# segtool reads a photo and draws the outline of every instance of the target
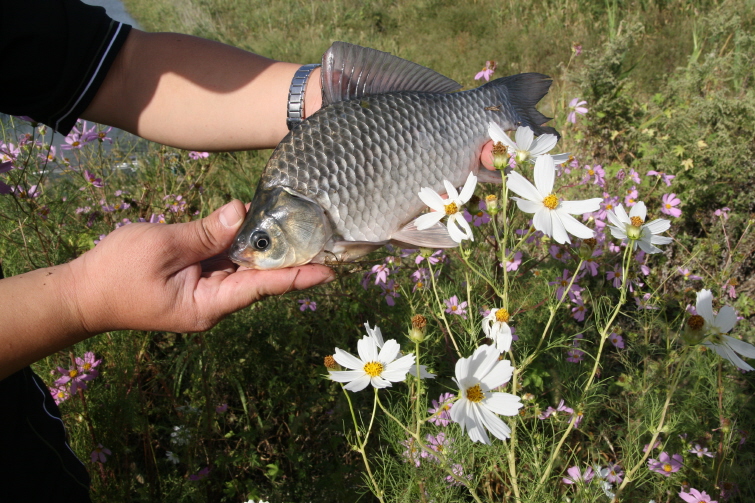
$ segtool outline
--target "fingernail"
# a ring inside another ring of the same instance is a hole
[[[222,209],[220,213],[219,218],[220,222],[226,227],[231,228],[238,226],[242,220],[242,216],[238,212],[233,203],[227,203]]]

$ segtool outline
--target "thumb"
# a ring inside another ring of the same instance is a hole
[[[203,219],[175,225],[176,239],[176,247],[180,250],[180,254],[177,258],[177,266],[182,267],[210,258],[228,249],[232,242],[244,219],[246,212],[243,202],[237,200],[233,200]]]

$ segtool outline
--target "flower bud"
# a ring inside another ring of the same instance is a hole
[[[423,258],[427,258],[431,257],[434,252],[434,250],[427,248],[420,248],[419,250],[420,254]]]
[[[492,194],[485,196],[486,209],[491,216],[493,216],[497,214],[499,210],[498,202],[498,198],[495,194]]]
[[[500,142],[496,142],[493,147],[493,164],[496,169],[500,170],[504,170],[508,167],[510,158],[506,147]]]
[[[641,227],[639,227],[632,225],[626,225],[626,232],[628,239],[636,241],[642,237],[642,231]]]
[[[705,321],[703,317],[699,315],[693,315],[688,319],[683,332],[682,337],[688,345],[693,346],[700,344],[705,337],[705,333],[704,329]]]
[[[336,362],[332,355],[328,355],[324,357],[324,364],[327,369],[336,371],[341,370],[341,369],[340,365]]]
[[[426,332],[427,320],[424,316],[420,315],[416,315],[412,317],[411,322],[412,327],[409,331],[408,335],[409,339],[416,343],[420,343],[424,341],[426,336]]]
[[[578,253],[580,258],[584,260],[587,260],[591,258],[594,250],[597,244],[597,240],[593,238],[583,239],[580,246]]]
[[[516,154],[515,159],[518,165],[520,165],[524,163],[529,159],[530,155],[531,154],[527,151],[519,150]]]

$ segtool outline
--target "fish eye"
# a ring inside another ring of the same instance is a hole
[[[271,242],[270,237],[266,232],[262,231],[255,231],[252,235],[250,240],[256,250],[262,251],[268,248]]]

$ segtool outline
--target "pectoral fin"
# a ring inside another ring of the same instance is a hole
[[[502,184],[502,177],[500,172],[496,170],[489,170],[485,167],[481,167],[476,175],[479,183],[491,183]],[[507,167],[507,172],[510,171]]]
[[[336,241],[329,247],[318,254],[311,262],[316,263],[351,262],[378,249],[388,243],[388,241],[373,242],[365,241]]]
[[[418,230],[412,221],[397,232],[392,235],[391,243],[403,247],[419,247],[435,249],[440,248],[454,248],[460,245],[449,236],[447,227],[439,223],[427,229],[422,230]]]

